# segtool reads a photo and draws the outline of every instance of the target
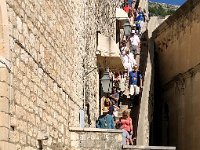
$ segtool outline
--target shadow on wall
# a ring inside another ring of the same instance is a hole
[[[140,59],[140,63],[139,68],[143,76],[145,75],[146,68],[147,64],[148,54],[148,30],[146,30],[142,35],[141,40],[141,44]]]
[[[141,41],[140,62],[140,70],[142,73],[144,81],[143,84],[144,89],[142,94],[140,107],[139,109],[141,114],[140,115],[141,118],[139,118],[139,127],[137,132],[140,132],[137,134],[140,134],[144,136],[143,134],[145,134],[145,138],[150,136],[149,133],[151,130],[149,126],[148,125],[145,127],[141,127],[143,121],[148,122],[149,125],[151,125],[153,119],[154,99],[154,46],[151,39],[149,39],[148,30],[147,30],[142,34]],[[146,141],[145,140],[139,139],[137,142],[141,143]],[[144,116],[144,114],[148,115],[148,116],[147,120]],[[143,132],[144,128],[146,128],[147,131]],[[147,139],[146,144],[149,144],[149,142]]]
[[[162,145],[162,125],[161,127],[162,121],[162,105],[159,93],[161,93],[161,89],[159,87],[160,79],[158,77],[159,67],[157,61],[158,54],[156,52],[156,47],[154,47],[154,79],[154,83],[153,81],[154,87],[154,94],[153,115],[153,120],[150,126],[150,145]]]
[[[148,112],[149,128],[149,145],[158,145],[153,142],[153,138],[152,136],[154,133],[152,129],[154,113],[154,109],[155,97],[155,79],[156,81],[155,74],[155,49],[154,42],[151,37],[149,40],[148,38],[148,50],[150,57],[150,61],[152,69],[151,72],[151,77],[150,86],[148,107]],[[147,56],[148,58],[148,53]]]

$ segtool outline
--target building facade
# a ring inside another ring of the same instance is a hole
[[[154,122],[156,132],[157,129],[157,140],[161,140],[159,144],[166,145],[176,146],[178,150],[195,150],[200,149],[199,124],[199,120],[198,111],[200,106],[199,97],[200,99],[199,91],[200,75],[199,71],[200,55],[200,47],[199,43],[200,33],[200,1],[192,0],[187,2],[179,8],[175,14],[171,16],[155,30],[153,34],[156,50],[156,66],[155,68],[157,73],[155,78],[156,92],[155,108],[156,114],[154,118],[158,122]]]
[[[85,0],[70,1],[62,0],[57,1],[35,0],[36,1],[28,0],[0,0],[0,41],[1,43],[0,56],[0,149],[6,150],[23,149],[36,149],[40,147],[38,140],[48,138],[43,144],[43,149],[70,149],[70,136],[69,127],[79,127],[79,112],[85,105],[85,127],[95,127],[95,121],[99,115],[99,79],[98,68],[85,77],[85,73],[98,66],[97,65],[96,53],[97,41],[97,30],[107,36],[115,38],[116,31],[115,14],[115,1]]]

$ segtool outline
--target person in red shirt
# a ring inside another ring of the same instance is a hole
[[[130,9],[130,5],[129,7],[128,3],[125,3],[125,5],[123,9],[126,13],[129,13]]]

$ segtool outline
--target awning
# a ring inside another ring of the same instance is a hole
[[[129,18],[128,19],[128,15],[123,9],[119,8],[116,8],[116,19],[119,20],[128,20]]]
[[[116,43],[111,37],[107,37],[100,34],[98,34],[98,43],[97,50],[96,55],[97,53],[98,66],[101,68],[105,68],[106,70],[107,66],[111,71],[123,71],[124,69],[124,65],[123,67],[122,61],[120,57],[120,54],[119,47]]]
[[[124,10],[120,8],[116,8],[116,18],[118,21],[118,25],[119,29],[123,29],[124,27],[123,26],[125,22],[129,21],[128,15]]]

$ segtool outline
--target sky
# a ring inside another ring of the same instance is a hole
[[[181,5],[187,0],[151,0],[149,1],[157,2],[161,2],[169,4],[177,5]]]

